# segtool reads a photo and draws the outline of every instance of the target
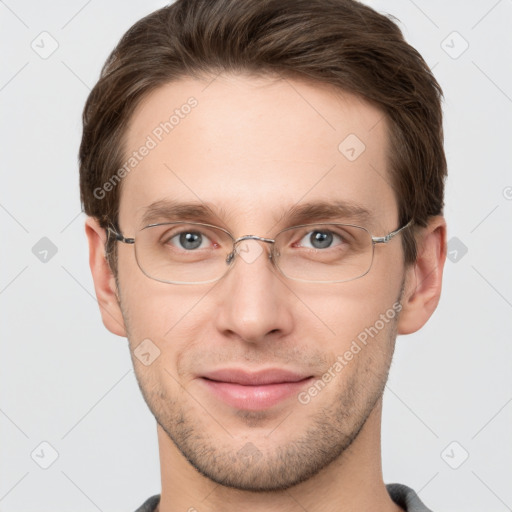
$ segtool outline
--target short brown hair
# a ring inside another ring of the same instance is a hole
[[[244,72],[254,75],[277,75],[306,79],[329,84],[367,100],[384,111],[389,127],[390,151],[388,164],[398,206],[400,224],[414,218],[416,225],[425,226],[429,217],[442,214],[444,202],[444,182],[447,172],[444,152],[441,102],[442,90],[421,55],[405,41],[399,28],[393,20],[354,0],[179,0],[154,12],[137,22],[126,32],[105,63],[99,80],[88,97],[83,114],[83,133],[79,154],[81,203],[86,214],[97,218],[102,226],[117,225],[121,183],[100,199],[95,192],[113,176],[125,160],[123,142],[127,124],[136,106],[151,92],[162,85],[184,77],[215,75],[223,71]],[[416,259],[416,243],[412,230],[405,230],[403,238],[404,262],[411,265]],[[106,253],[114,275],[117,271],[115,241],[107,241]]]

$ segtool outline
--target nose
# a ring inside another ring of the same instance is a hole
[[[262,250],[260,246],[252,246],[254,250],[250,251],[250,246],[244,243],[247,240],[256,240],[270,244],[274,244],[275,240],[267,238],[257,236],[253,235],[246,235],[235,240],[233,244],[233,250],[226,259],[226,263],[229,264],[231,263],[237,253],[241,253],[244,261],[248,262],[259,255]],[[251,252],[252,256],[248,254],[243,255],[243,253],[248,253]],[[271,259],[272,248],[269,256]]]
[[[291,307],[293,295],[284,282],[284,278],[274,266],[270,257],[271,244],[267,243],[263,240],[245,239],[238,242],[235,259],[229,263],[233,266],[219,285],[219,297],[218,314],[215,319],[217,329],[225,336],[251,343],[260,343],[266,340],[278,338],[284,336],[292,330],[293,324]]]

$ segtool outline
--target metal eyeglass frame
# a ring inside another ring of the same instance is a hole
[[[233,243],[233,249],[228,255],[226,259],[226,264],[230,265],[236,254],[236,245],[245,240],[255,240],[267,243],[275,244],[275,239],[271,239],[254,235],[245,235],[235,239],[231,233],[222,227],[210,224],[190,221],[178,221],[174,222],[166,222],[151,224],[142,228],[140,230],[163,225],[181,224],[181,223],[193,225],[204,226],[218,229],[226,233],[231,239]],[[414,223],[412,218],[406,224],[395,230],[383,236],[372,236],[368,230],[364,227],[350,224],[340,223],[316,223],[299,225],[286,228],[275,235],[276,237],[286,231],[303,227],[325,225],[357,227],[367,232],[370,236],[372,243],[372,250],[376,244],[386,244],[398,234]],[[373,263],[373,258],[367,271],[363,274],[357,277],[351,279],[340,281],[312,281],[289,277],[281,270],[273,258],[273,247],[269,254],[269,258],[283,275],[289,279],[305,282],[315,283],[339,283],[359,279],[369,272]],[[113,227],[107,225],[107,239],[109,231],[113,234],[116,241],[118,241],[135,246],[135,238],[131,237],[126,237]],[[203,284],[218,281],[227,274],[228,268],[224,274],[218,278],[210,281],[193,283],[176,282],[157,279],[147,274],[141,267],[137,257],[136,258],[137,264],[142,272],[149,278],[161,282],[169,284]]]

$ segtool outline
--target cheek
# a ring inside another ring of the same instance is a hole
[[[358,335],[381,319],[381,315],[385,315],[386,326],[395,318],[400,307],[397,303],[400,294],[401,284],[401,276],[398,267],[388,272],[381,269],[372,269],[369,274],[359,279],[344,283],[330,285],[320,289],[298,292],[299,296],[307,303],[309,309],[314,315],[309,316],[308,323],[326,343],[327,347],[335,347],[338,351],[350,344]]]
[[[149,278],[140,270],[133,254],[127,251],[119,257],[119,271],[120,293],[123,312],[129,331],[132,344],[140,343],[145,338],[155,339],[164,344],[182,330],[184,325],[189,329],[199,322],[198,316],[201,310],[200,303],[200,298],[210,290],[206,287],[168,284],[159,282]]]
[[[191,375],[181,372],[180,358],[185,354],[201,354],[205,337],[205,328],[211,320],[211,316],[205,319],[205,313],[201,307],[201,299],[210,289],[204,287],[193,289],[189,287],[156,282],[147,278],[141,273],[141,277],[132,275],[131,280],[125,280],[121,292],[121,297],[123,313],[128,330],[128,339],[134,368],[140,386],[146,389],[147,400],[166,399],[180,393],[179,382],[185,384]],[[158,394],[165,393],[165,397]]]

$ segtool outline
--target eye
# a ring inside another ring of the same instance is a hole
[[[197,249],[206,248],[210,246],[212,242],[208,243],[210,238],[198,231],[187,230],[173,235],[164,239],[164,243],[171,245],[180,249],[184,249],[187,251],[192,251]]]
[[[307,233],[300,241],[297,245],[314,249],[326,249],[332,247],[333,241],[338,240],[341,242],[346,243],[343,237],[329,230],[321,230],[317,229]],[[309,243],[311,245],[304,245]]]

